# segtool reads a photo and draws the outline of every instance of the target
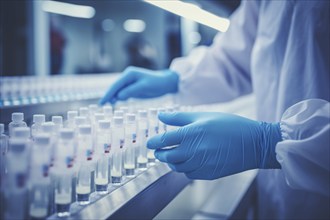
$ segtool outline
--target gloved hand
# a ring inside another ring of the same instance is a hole
[[[282,141],[279,123],[271,123],[259,122],[231,114],[198,112],[194,113],[173,112],[175,113],[159,113],[159,119],[164,123],[175,126],[183,126],[173,130],[150,138],[147,144],[148,149],[155,149],[155,155],[160,161],[165,162],[175,171],[181,172],[185,173],[188,178],[195,179],[215,179],[248,170],[258,168],[280,168],[280,164],[276,161],[275,148],[277,142]],[[162,149],[163,147],[178,145],[169,149]]]
[[[118,100],[125,100],[131,97],[138,98],[151,98],[160,96],[169,93],[173,93],[177,92],[178,88],[178,82],[179,78],[178,74],[170,70],[154,71],[142,68],[134,67],[129,67],[124,70],[123,74],[110,88],[103,98],[100,101],[101,106],[107,102],[115,103]]]

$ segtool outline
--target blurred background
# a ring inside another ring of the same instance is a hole
[[[59,1],[31,0],[1,0],[0,5],[1,32],[0,39],[0,76],[48,75],[62,75],[121,72],[128,64],[153,69],[167,68],[173,58],[187,54],[191,49],[199,45],[208,45],[212,43],[213,38],[217,31],[170,13],[140,0],[63,0]],[[239,1],[202,0],[198,1],[185,1],[197,5],[206,10],[222,17],[227,17],[239,6]],[[64,11],[67,15],[57,13],[58,9]],[[83,8],[79,6],[89,6]]]

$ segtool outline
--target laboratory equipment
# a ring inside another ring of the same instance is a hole
[[[134,177],[135,175],[135,167],[136,169],[135,162],[135,152],[136,148],[137,128],[136,123],[135,114],[132,114],[128,113],[127,115],[126,113],[125,133],[125,142],[124,159],[124,163],[125,175],[128,177]]]
[[[45,121],[45,115],[43,114],[36,114],[34,115],[33,116],[33,124],[31,126],[31,134],[32,138],[38,134],[42,131],[42,123],[46,122]]]
[[[76,111],[68,111],[67,114],[67,119],[65,123],[65,127],[69,128],[73,128],[74,126],[74,119],[77,115],[78,117],[78,112]]]
[[[56,153],[57,143],[58,139],[57,138],[58,134],[55,133],[55,124],[52,122],[47,122],[43,123],[41,127],[42,127],[42,133],[44,133],[49,134],[50,138],[50,144],[51,148],[50,152],[51,158],[50,166],[53,166],[55,161],[57,152]]]
[[[4,134],[5,128],[4,129],[4,124],[0,124],[0,164],[1,168],[0,172],[1,177],[0,184],[0,190],[2,195],[5,180],[6,166],[6,157],[8,149],[8,136]]]
[[[152,137],[158,134],[159,129],[158,118],[158,113],[156,108],[149,108],[149,112],[148,117],[149,127],[148,132],[149,132],[148,136],[151,137]],[[154,165],[155,163],[155,161],[154,150],[150,149],[148,149],[147,158],[148,158],[148,162],[150,165]]]
[[[92,136],[92,129],[90,125],[80,125],[79,128],[78,144],[77,155],[77,161],[78,171],[77,175],[76,186],[77,202],[81,205],[86,205],[90,203],[89,197],[91,193],[92,189],[92,178],[94,170],[92,161],[93,159],[93,151],[92,153],[94,143]]]
[[[158,127],[159,127],[158,133],[161,133],[159,134],[163,133],[167,131],[167,125],[162,122],[163,121],[158,121],[159,125]],[[160,112],[161,113],[166,112],[165,108],[158,108],[157,110],[159,115]]]
[[[98,130],[97,132],[95,157],[97,162],[96,167],[94,179],[96,192],[100,194],[105,194],[108,192],[109,174],[109,167],[111,144],[111,140],[110,121],[106,120],[102,120],[98,121]]]
[[[139,169],[142,170],[146,170],[147,168],[147,164],[148,160],[147,155],[148,150],[146,147],[146,143],[148,136],[148,126],[147,111],[145,110],[138,110],[138,119],[137,123],[138,127],[137,137],[138,143],[138,147],[137,164]]]
[[[24,139],[20,138],[11,138],[9,142],[10,148],[8,152],[7,159],[7,166],[8,172],[6,180],[5,205],[6,203],[5,219],[26,219],[27,207],[28,189],[27,187],[28,175],[29,157],[27,149],[28,142]]]
[[[103,107],[103,111],[105,118],[105,120],[110,120],[110,122],[113,116],[113,108],[110,106],[106,105],[104,106]]]
[[[124,111],[120,110],[115,110],[114,113],[114,117],[124,117]]]
[[[12,122],[10,122],[8,126],[9,130],[9,136],[12,136],[13,134],[13,128],[18,127],[27,127],[27,125],[25,121],[24,120],[24,114],[20,112],[15,112],[13,113],[12,114]]]
[[[59,133],[60,129],[63,128],[63,117],[61,116],[52,116],[52,119],[51,117],[53,124],[54,122],[55,128],[55,132],[58,133]]]
[[[124,145],[125,133],[123,122],[123,117],[116,117],[116,115],[113,119],[113,126],[111,130],[111,136],[112,140],[111,145],[112,148],[111,153],[111,164],[112,162],[111,171],[111,176],[112,184],[115,185],[121,185],[122,181],[123,169],[122,167],[123,163],[123,150]]]
[[[50,200],[49,199],[50,179],[49,175],[50,155],[50,138],[48,134],[39,134],[35,136],[34,141],[33,151],[31,163],[30,180],[29,201],[30,199],[29,206],[29,214],[30,218],[35,219],[40,219],[48,217],[49,208],[49,204]]]
[[[56,212],[59,217],[70,216],[70,205],[72,201],[72,179],[74,175],[73,165],[73,153],[74,149],[73,142],[74,133],[72,129],[68,128],[64,128],[60,130],[60,140],[59,140],[56,152],[56,158],[54,170],[55,180],[55,196]]]

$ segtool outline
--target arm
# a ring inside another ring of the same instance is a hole
[[[179,126],[179,128],[151,138],[148,142],[148,148],[156,149],[155,156],[161,161],[168,163],[173,170],[184,173],[191,179],[214,179],[230,175],[251,169],[282,169],[291,187],[322,193],[329,196],[329,137],[330,127],[329,123],[330,111],[330,103],[323,100],[311,99],[299,103],[289,108],[284,115],[280,123],[269,123],[256,121],[230,114],[206,112],[168,113],[159,115],[159,119],[169,125]],[[173,148],[163,148],[168,146],[177,146]]]
[[[213,44],[209,47],[199,47],[194,49],[189,56],[175,59],[169,68],[180,75],[179,86],[179,93],[174,97],[178,102],[184,104],[195,104],[219,102],[224,101],[228,101],[242,95],[250,93],[252,90],[250,75],[250,67],[251,53],[256,35],[258,22],[258,6],[256,2],[248,1],[243,1],[241,5],[231,17],[231,25],[226,33],[220,33],[216,36]]]
[[[285,174],[287,182],[292,188],[308,190],[320,193],[329,196],[330,174],[329,160],[330,148],[330,103],[326,101],[318,99],[311,99],[299,103],[289,108],[284,114],[281,121],[281,130],[283,141],[278,143],[276,147],[277,158]]]

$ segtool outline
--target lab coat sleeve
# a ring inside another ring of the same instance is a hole
[[[256,2],[252,1],[242,1],[241,5],[233,14],[230,19],[230,27],[226,33],[218,33],[215,38],[212,45],[208,47],[202,46],[195,48],[188,56],[174,59],[169,68],[178,73],[180,77],[179,84],[179,92],[174,96],[174,100],[178,103],[192,105],[229,101],[241,95],[247,94],[252,91],[250,68],[251,51],[255,40],[257,30],[258,16],[258,6]]]
[[[296,189],[300,189],[317,192],[324,195],[329,196],[329,192],[330,180],[329,182],[330,169],[329,150],[330,146],[329,142],[330,136],[330,103],[324,100],[318,99],[310,99],[298,103],[286,110],[282,117],[280,125],[283,141],[278,143],[276,147],[277,160],[278,160],[284,172],[286,180],[289,186]]]

